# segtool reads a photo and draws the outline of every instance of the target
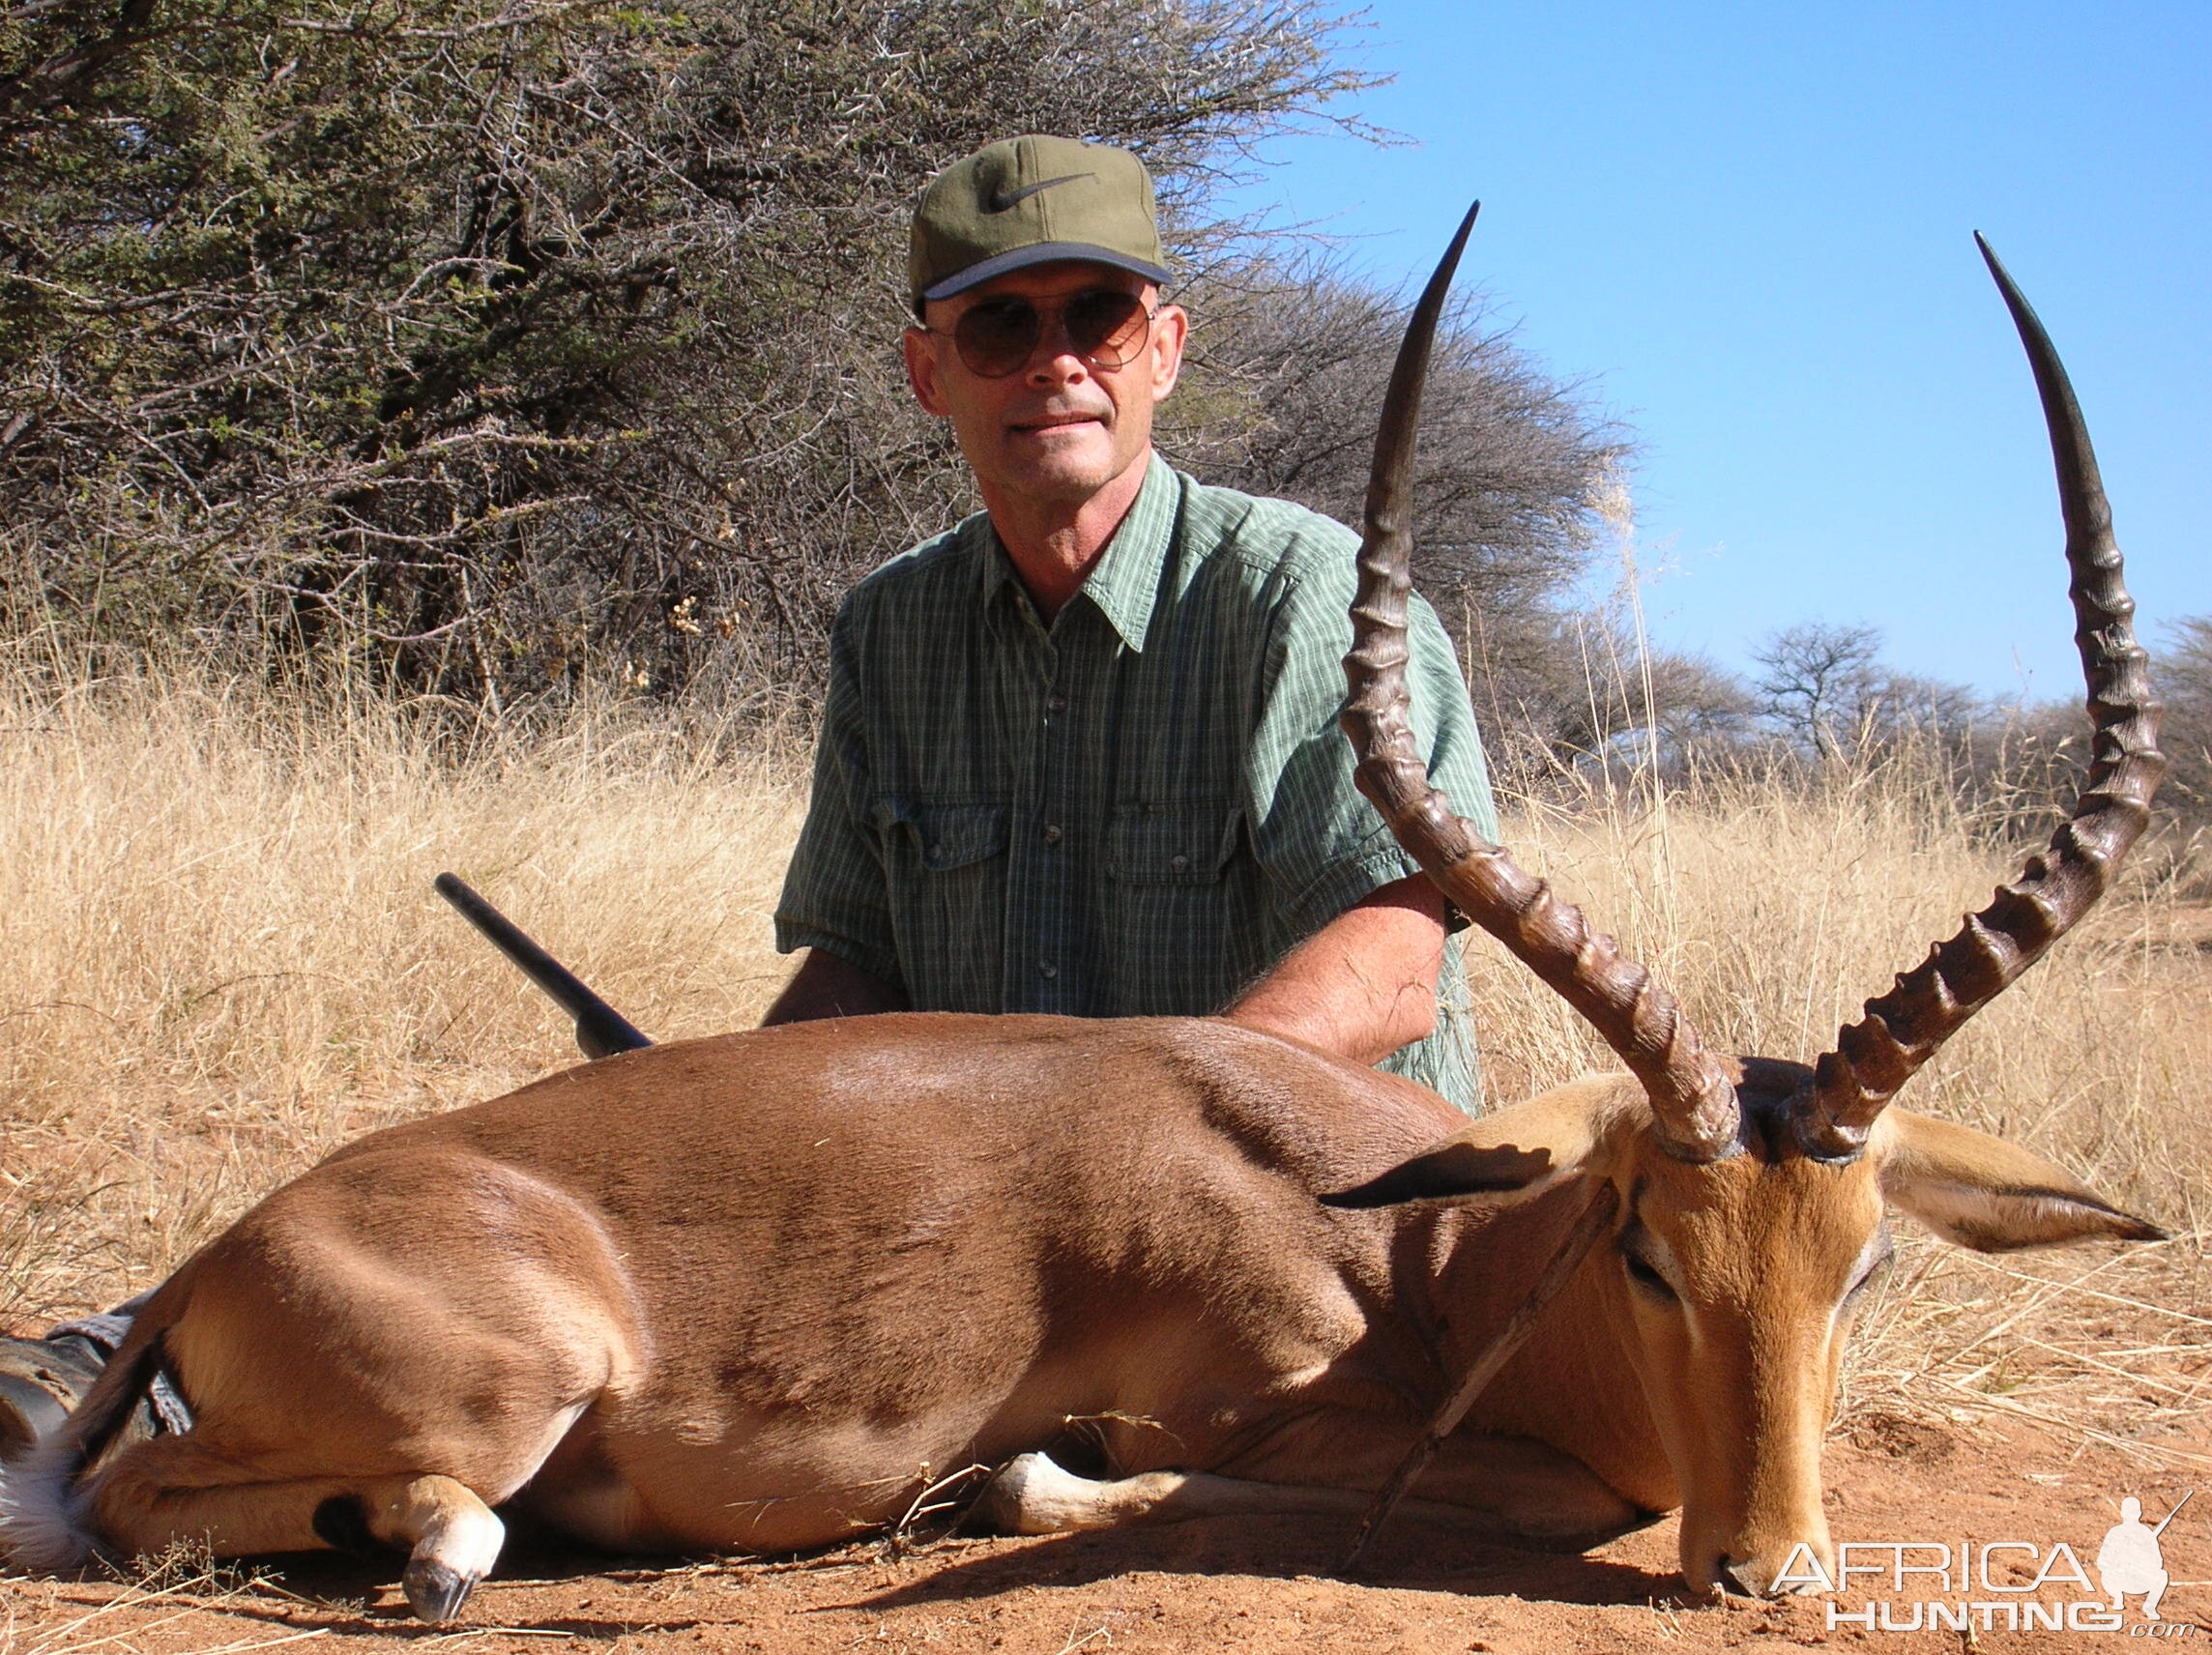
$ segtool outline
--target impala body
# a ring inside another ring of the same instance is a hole
[[[456,1578],[481,1574],[499,1531],[483,1506],[509,1501],[611,1549],[799,1550],[893,1522],[936,1475],[1043,1449],[1118,1480],[1103,1486],[1024,1463],[991,1495],[1002,1523],[1033,1531],[1159,1513],[1356,1508],[1417,1438],[1440,1393],[1509,1314],[1600,1176],[1622,1195],[1620,1241],[1592,1255],[1414,1492],[1427,1510],[1549,1540],[1590,1542],[1686,1502],[1684,1567],[1700,1582],[1772,1575],[1797,1540],[1825,1553],[1817,1456],[1852,1292],[1880,1260],[1883,1169],[1904,1205],[1985,1246],[2141,1233],[2053,1168],[1980,1135],[1893,1113],[1882,1150],[1841,1168],[1761,1144],[1731,1159],[1719,1199],[1653,1143],[1641,1092],[1614,1076],[1587,1080],[1452,1133],[1465,1117],[1415,1086],[1220,1022],[907,1015],[807,1024],[638,1051],[562,1073],[501,1099],[371,1135],[272,1196],[162,1287],[86,1417],[131,1394],[131,1357],[164,1363],[196,1412],[192,1432],[128,1444],[69,1498],[75,1511],[30,1559],[61,1563],[86,1528],[134,1552],[204,1535],[220,1553],[247,1554],[445,1527]],[[1315,1197],[1365,1187],[1381,1206],[1329,1206]],[[1761,1067],[1768,1103],[1787,1095],[1796,1070]]]
[[[1681,1565],[1691,1585],[1764,1592],[1798,1543],[1828,1562],[1819,1452],[1856,1296],[1886,1256],[1885,1205],[1980,1249],[2159,1236],[2051,1163],[1982,1134],[1884,1107],[1920,1062],[2084,912],[2141,826],[2161,761],[2092,460],[2050,347],[2003,276],[2052,416],[2098,746],[2082,802],[2044,855],[1809,1066],[1711,1052],[1663,988],[1426,789],[1404,714],[1405,499],[1419,379],[1458,241],[1415,313],[1382,421],[1347,715],[1369,796],[1447,895],[1576,1004],[1628,1065],[1472,1122],[1412,1084],[1219,1021],[885,1016],[808,1024],[632,1052],[353,1144],[255,1207],[160,1289],[69,1429],[0,1486],[0,1548],[43,1567],[199,1536],[225,1555],[376,1541],[408,1547],[407,1596],[425,1619],[449,1619],[498,1554],[503,1501],[613,1548],[803,1549],[896,1521],[935,1480],[974,1463],[1001,1466],[982,1508],[1019,1532],[1240,1510],[1356,1512],[1428,1433],[1462,1378],[1521,1320],[1528,1336],[1445,1438],[1412,1491],[1427,1516],[1581,1544],[1681,1507]],[[194,1410],[190,1432],[134,1440],[123,1430],[134,1399],[164,1371]],[[1535,1309],[1530,1283],[1564,1283]]]

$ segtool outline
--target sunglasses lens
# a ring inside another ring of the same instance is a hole
[[[1028,299],[1010,297],[983,302],[965,311],[953,328],[953,339],[967,367],[980,377],[999,378],[1014,374],[1028,363],[1044,333],[1043,317]],[[1112,289],[1095,289],[1077,294],[1062,308],[1061,317],[1071,350],[1097,368],[1121,368],[1136,357],[1148,333],[1150,317],[1138,295]]]
[[[1004,377],[1020,369],[1033,354],[1041,334],[1041,320],[1035,307],[1025,299],[1004,299],[978,304],[962,314],[954,328],[954,341],[970,371],[986,378]]]
[[[1098,289],[1077,295],[1067,303],[1063,319],[1074,351],[1096,366],[1111,369],[1124,365],[1135,357],[1149,327],[1150,317],[1138,296],[1120,290]]]

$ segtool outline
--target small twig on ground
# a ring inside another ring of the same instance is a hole
[[[959,1507],[963,1502],[957,1499],[934,1500],[934,1496],[990,1473],[991,1467],[978,1463],[973,1463],[942,1478],[928,1481],[930,1468],[925,1465],[921,1469],[924,1484],[905,1512],[884,1537],[880,1550],[886,1558],[894,1560],[905,1555],[911,1550],[913,1529],[923,1520],[932,1515]]]

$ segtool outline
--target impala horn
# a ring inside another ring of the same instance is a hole
[[[2026,970],[2098,901],[2149,820],[2149,801],[2168,765],[2157,746],[2159,705],[2150,696],[2146,655],[2130,625],[2135,607],[2122,583],[2122,563],[2090,441],[2068,377],[2041,323],[1979,233],[1975,241],[2011,312],[2036,380],[2053,450],[2077,629],[2094,730],[2090,769],[2070,819],[2054,831],[2047,851],[2029,857],[2020,878],[1998,888],[1993,901],[1879,998],[1866,1002],[1863,1020],[1841,1029],[1836,1048],[1819,1059],[1813,1083],[1797,1103],[1797,1132],[1807,1152],[1824,1159],[1849,1159],[1862,1151],[1874,1120],[1905,1083],[1957,1030]]]
[[[1480,207],[1474,204],[1414,307],[1384,398],[1366,505],[1353,620],[1354,643],[1344,663],[1352,694],[1340,720],[1357,754],[1356,784],[1444,895],[1574,1005],[1636,1075],[1649,1097],[1661,1145],[1683,1161],[1709,1162],[1736,1152],[1740,1119],[1735,1090],[1740,1065],[1704,1045],[1674,998],[1609,937],[1590,928],[1579,911],[1515,865],[1503,849],[1485,840],[1431,787],[1411,722],[1406,681],[1411,495],[1420,398],[1433,339],[1457,262]]]

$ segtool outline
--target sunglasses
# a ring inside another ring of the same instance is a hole
[[[1137,295],[1118,289],[1098,288],[1078,292],[1060,305],[1040,307],[1025,297],[1009,296],[982,301],[964,311],[949,334],[965,365],[978,377],[994,379],[1011,376],[1028,364],[1045,333],[1046,317],[1057,315],[1072,353],[1096,369],[1116,370],[1133,361],[1144,346],[1154,315]]]

